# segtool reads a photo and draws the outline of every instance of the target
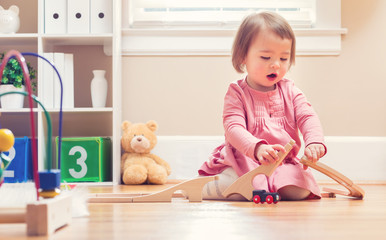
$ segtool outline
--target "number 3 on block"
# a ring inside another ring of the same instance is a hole
[[[79,146],[75,146],[71,148],[69,152],[69,155],[75,155],[76,151],[80,153],[80,157],[77,159],[76,164],[80,166],[81,168],[82,169],[78,172],[73,169],[74,168],[69,169],[69,172],[72,177],[77,178],[82,178],[86,175],[87,171],[87,166],[85,162],[87,158],[87,152],[83,147]]]

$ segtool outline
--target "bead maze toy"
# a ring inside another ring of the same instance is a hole
[[[6,65],[11,58],[16,58],[21,66],[28,93],[26,92],[7,92],[0,95],[0,97],[9,94],[21,94],[28,97],[30,112],[31,135],[32,149],[33,175],[36,191],[36,201],[31,203],[27,204],[25,208],[9,209],[0,208],[0,223],[27,223],[27,235],[47,235],[52,233],[56,230],[70,223],[72,216],[71,195],[66,195],[56,196],[60,187],[60,170],[51,169],[52,162],[50,158],[52,149],[51,147],[52,131],[51,120],[49,115],[42,103],[32,93],[28,69],[23,55],[30,55],[42,58],[52,66],[58,75],[62,87],[61,76],[54,65],[46,59],[35,53],[26,53],[22,54],[15,50],[11,50],[6,54],[0,67],[0,83]],[[35,129],[35,123],[33,111],[33,100],[43,109],[47,122],[46,162],[47,164],[47,170],[38,172],[37,147]],[[59,124],[59,137],[61,140],[62,110],[63,90],[61,88],[61,96]],[[6,168],[8,164],[6,156],[1,153],[1,166],[0,175],[2,175],[2,171]],[[61,147],[59,139],[59,148]],[[42,199],[44,197],[51,199]]]
[[[327,192],[329,197],[330,196],[335,196],[333,195],[338,194],[351,197],[358,199],[363,199],[365,194],[364,190],[355,184],[353,183],[354,182],[342,174],[328,166],[320,162],[315,163],[309,160],[308,160],[306,156],[303,156],[300,161],[302,164],[310,167],[326,175],[347,189],[348,189],[349,192],[347,192],[340,190],[328,188],[323,188],[323,190]]]

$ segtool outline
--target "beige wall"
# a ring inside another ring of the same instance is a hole
[[[319,115],[326,135],[333,136],[386,136],[386,0],[342,0],[342,27],[348,28],[348,34],[342,37],[342,52],[340,56],[326,56],[298,57],[296,65],[291,69],[289,76],[305,93]],[[209,57],[202,56],[170,57],[123,57],[123,92],[122,115],[123,119],[135,122],[143,122],[154,118],[159,124],[158,135],[223,135],[222,118],[221,119],[223,98],[229,83],[242,77],[232,69],[229,56]]]

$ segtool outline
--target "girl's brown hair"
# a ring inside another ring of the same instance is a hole
[[[249,15],[244,19],[239,28],[233,43],[232,52],[232,63],[237,72],[242,73],[244,72],[243,62],[248,52],[250,45],[252,41],[258,34],[263,27],[265,27],[271,30],[283,39],[288,39],[292,40],[291,52],[290,59],[290,66],[295,63],[296,40],[293,31],[291,27],[285,19],[278,14],[271,12],[263,12],[259,13],[254,13]]]

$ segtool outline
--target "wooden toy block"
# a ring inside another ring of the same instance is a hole
[[[348,192],[347,192],[340,190],[328,188],[323,188],[324,191],[331,193],[343,195],[352,197],[360,199],[363,199],[365,194],[364,190],[355,184],[353,183],[354,182],[342,174],[326,165],[320,162],[315,163],[309,160],[308,160],[306,156],[303,156],[300,161],[301,163],[314,169],[326,175],[331,178],[344,187],[350,191]]]
[[[61,180],[68,182],[98,182],[111,181],[112,177],[111,164],[111,139],[106,137],[80,137],[76,138],[62,138],[61,159],[62,159],[60,168],[61,170]],[[59,137],[56,138],[57,150],[58,155],[58,151]]]
[[[59,196],[55,198],[38,201],[27,205],[25,208],[14,208],[8,209],[0,208],[0,223],[27,223],[27,232],[28,236],[42,236],[49,235],[53,233],[58,229],[67,225],[71,223],[72,217],[72,206],[71,195],[67,195],[65,196]]]
[[[279,158],[275,163],[267,165],[261,165],[245,174],[240,177],[222,193],[224,197],[228,197],[233,194],[239,194],[246,198],[247,200],[252,201],[253,195],[253,190],[255,190],[252,184],[254,177],[259,174],[264,174],[269,177],[274,171],[282,162],[291,150],[296,143],[292,138],[289,143],[285,145],[285,152],[278,152]]]
[[[218,179],[218,176],[206,176],[204,177],[200,177],[193,179],[185,181],[176,185],[155,193],[151,194],[137,194],[111,193],[104,194],[102,193],[98,194],[94,197],[91,197],[87,200],[92,203],[129,203],[152,202],[171,202],[172,196],[184,197],[188,198],[190,202],[202,202],[202,190],[205,184],[211,181]],[[174,192],[180,190],[185,194],[177,194]]]
[[[4,182],[6,183],[27,182],[28,180],[32,180],[32,159],[31,142],[28,137],[24,137],[20,138],[16,138],[13,147],[5,154],[9,157],[11,161],[9,165],[4,172]]]

